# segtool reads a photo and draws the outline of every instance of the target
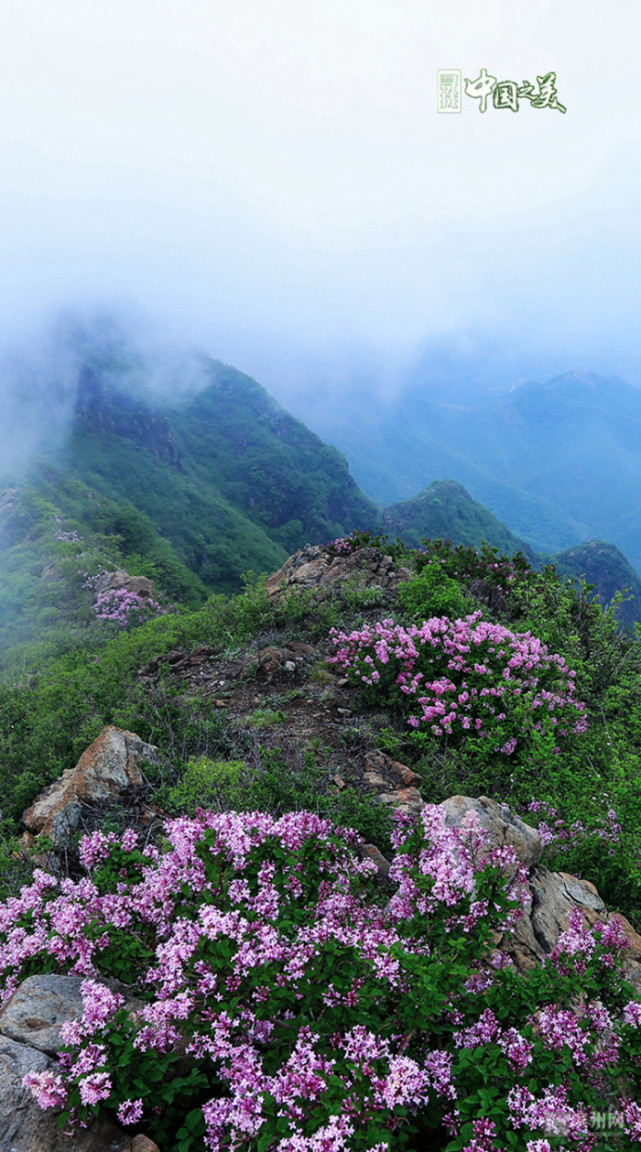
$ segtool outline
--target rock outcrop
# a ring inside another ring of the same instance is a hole
[[[363,587],[379,587],[384,590],[394,590],[402,581],[410,579],[412,573],[407,569],[397,567],[391,557],[374,547],[365,547],[351,554],[337,555],[329,551],[326,547],[309,544],[292,555],[280,569],[269,577],[266,586],[269,596],[276,596],[290,590],[316,589],[321,593],[331,593],[342,583],[351,578],[356,578]]]
[[[608,910],[593,883],[563,872],[552,872],[540,863],[543,845],[537,831],[514,815],[508,806],[484,797],[452,796],[440,805],[445,811],[447,823],[459,827],[467,813],[474,811],[480,825],[488,834],[490,847],[511,846],[520,862],[528,869],[528,900],[524,915],[518,922],[511,936],[497,941],[498,946],[510,956],[518,969],[524,973],[549,955],[568,926],[570,911],[574,908],[580,911],[587,924],[606,923],[614,916],[619,919],[631,945],[624,956],[624,971],[631,984],[641,995],[641,937],[622,914]],[[424,804],[413,782],[406,788],[404,774],[413,772],[381,752],[368,754],[364,779],[379,796],[380,801],[408,813],[420,811]],[[391,866],[374,845],[364,845],[360,852],[374,861],[381,876],[386,880]]]
[[[488,832],[491,846],[511,845],[517,857],[529,870],[528,884],[531,901],[510,938],[498,943],[509,954],[520,971],[525,971],[541,961],[552,951],[569,922],[569,914],[572,908],[578,909],[588,924],[607,923],[614,914],[618,917],[630,942],[624,961],[626,976],[637,991],[641,994],[641,937],[622,915],[608,910],[593,884],[564,872],[552,873],[539,862],[543,847],[538,832],[513,815],[509,808],[485,797],[478,800],[456,795],[442,803],[448,823],[459,825],[467,812],[476,811],[480,825]]]
[[[104,436],[126,438],[148,451],[180,472],[184,470],[178,446],[173,436],[170,423],[163,414],[113,386],[112,382],[93,369],[85,366],[80,370],[75,411],[76,421],[79,427]]]
[[[506,845],[512,847],[519,861],[530,869],[539,864],[543,849],[543,845],[537,831],[514,815],[506,804],[500,804],[486,797],[477,799],[461,796],[452,796],[440,805],[445,810],[447,823],[454,826],[460,827],[465,816],[472,810],[476,815],[480,826],[488,834],[490,844],[494,847]]]
[[[111,799],[123,792],[142,787],[143,779],[140,764],[141,759],[154,760],[157,752],[155,746],[146,743],[133,733],[108,725],[82,755],[75,768],[69,768],[41,794],[22,817],[28,831],[22,842],[26,848],[30,847],[36,835],[42,834],[51,840],[55,848],[65,844],[78,826],[83,805],[91,805]]]
[[[418,814],[425,805],[416,786],[420,781],[420,776],[412,770],[379,750],[372,750],[365,756],[365,766],[364,781],[369,788],[377,793],[379,801],[387,806],[411,814]]]
[[[149,599],[153,597],[154,587],[153,581],[145,577],[130,575],[125,569],[118,569],[111,572],[102,572],[95,580],[94,591],[98,594],[114,590],[121,590],[136,594],[142,599]]]
[[[58,1126],[59,1111],[41,1109],[32,1093],[21,1083],[28,1072],[56,1071],[55,1054],[61,1046],[60,1027],[65,1020],[78,1018],[82,1013],[81,978],[50,974],[26,978],[0,1011],[0,1152],[158,1152],[157,1145],[143,1135],[132,1138],[107,1117],[101,1117],[72,1137],[65,1136]],[[127,1006],[134,1012],[140,1003],[127,996],[127,988],[110,979],[104,982],[125,996]]]

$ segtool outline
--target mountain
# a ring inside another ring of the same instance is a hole
[[[379,529],[381,512],[359,489],[349,473],[346,459],[284,410],[252,378],[204,356],[198,360],[198,393],[160,399],[154,389],[154,371],[143,355],[113,332],[109,340],[76,339],[73,380],[68,381],[66,402],[70,412],[65,435],[57,435],[23,476],[6,476],[0,486],[0,649],[46,635],[52,644],[66,644],[92,620],[83,578],[101,571],[121,569],[152,580],[168,600],[196,607],[212,592],[239,591],[245,572],[265,573],[277,570],[290,552],[308,543],[323,543],[357,529]],[[52,417],[48,409],[41,423],[45,431]]]
[[[521,550],[534,565],[537,561],[537,555],[530,545],[513,534],[479,502],[473,499],[463,486],[454,480],[435,481],[426,489],[410,500],[391,505],[383,512],[383,527],[390,535],[399,537],[411,547],[419,547],[423,538],[438,539],[450,539],[453,543],[479,548],[484,541],[509,556]]]
[[[346,459],[282,408],[256,381],[228,366],[203,358],[203,367],[210,385],[170,417],[177,439],[193,468],[204,479],[213,473],[221,493],[274,540],[290,551],[308,542],[324,542],[353,527],[376,528],[380,521],[380,512],[350,476]]]
[[[594,540],[571,548],[551,558],[558,574],[584,580],[593,586],[599,601],[603,607],[607,607],[619,591],[626,597],[616,610],[616,619],[628,629],[641,620],[641,578],[620,550],[613,544],[600,540]]]
[[[112,500],[66,472],[45,462],[33,467],[28,479],[0,493],[0,656],[4,659],[10,648],[38,639],[41,650],[50,654],[87,641],[87,629],[95,620],[85,578],[94,573],[121,569],[154,580],[164,600],[196,608],[207,598],[208,590],[201,580],[180,561],[168,540],[162,537],[151,519],[129,502]]]
[[[513,531],[540,551],[557,553],[579,542],[598,537],[613,541],[638,569],[641,562],[641,391],[619,380],[574,371],[542,383],[528,382],[504,394],[453,403],[425,382],[392,399],[380,399],[373,392],[360,425],[347,395],[344,413],[327,408],[315,421],[315,427],[346,452],[357,481],[382,504],[405,500],[440,476],[453,476]],[[362,409],[361,397],[354,407]]]
[[[428,414],[433,457],[459,469],[456,480],[436,481],[414,498],[396,503],[383,512],[357,487],[344,457],[278,404],[253,378],[201,354],[194,361],[198,387],[184,388],[184,373],[178,372],[174,390],[157,391],[155,367],[114,329],[109,335],[70,335],[75,371],[64,392],[69,413],[66,435],[57,435],[26,476],[0,486],[0,649],[43,635],[64,647],[79,628],[80,641],[92,617],[83,579],[99,571],[124,569],[133,576],[154,580],[158,593],[173,602],[196,607],[212,592],[238,591],[246,572],[264,573],[278,569],[288,554],[308,543],[324,543],[355,530],[385,531],[415,547],[426,536],[478,547],[483,540],[504,553],[524,552],[533,565],[546,560],[462,487],[471,434],[463,435],[463,410],[423,400],[414,425],[406,421],[400,441],[404,469],[418,467],[409,441]],[[560,532],[551,492],[548,502],[522,491],[519,503],[508,483],[495,481],[493,491],[509,502],[513,519],[538,517],[539,534],[555,542],[546,552],[563,552],[564,570],[575,577],[584,570],[605,604],[617,589],[636,586],[636,575],[618,549],[604,544],[586,552],[575,545],[588,528],[569,518]],[[582,397],[586,382],[570,380],[549,387],[547,410],[533,385],[510,396],[489,397],[498,422],[514,421],[512,441],[538,420],[558,446],[561,434],[554,424],[561,400],[571,413],[575,395]],[[372,440],[369,466],[389,476],[400,449],[390,441],[389,452],[377,451]],[[635,415],[630,390],[619,386],[619,407],[630,421]],[[495,472],[505,466],[513,448],[506,445],[490,459]],[[448,419],[460,422],[451,447],[440,443]],[[626,623],[638,618],[641,596],[621,610]],[[490,442],[488,413],[477,427],[477,438]],[[470,468],[476,480],[491,477],[488,463]],[[588,394],[598,415],[602,397],[592,381]],[[524,471],[533,461],[522,447]],[[367,419],[377,422],[374,408]]]
[[[128,392],[128,372],[81,365],[74,419],[68,440],[57,459],[60,465],[113,500],[130,502],[150,516],[160,534],[171,542],[179,559],[211,589],[229,591],[239,588],[243,572],[273,570],[293,550],[308,542],[320,543],[347,533],[353,528],[376,528],[381,516],[376,506],[357,488],[343,456],[290,415],[254,380],[230,367],[203,357],[201,363],[204,388],[197,396],[175,404],[157,404]]]
[[[454,545],[464,545],[477,549],[485,542],[503,554],[512,555],[521,551],[535,569],[552,563],[558,574],[593,586],[594,593],[604,608],[611,604],[617,592],[624,593],[626,600],[616,608],[616,617],[620,624],[629,629],[637,622],[641,622],[641,579],[623,553],[613,544],[600,540],[589,541],[556,554],[538,553],[527,543],[513,534],[460,484],[453,480],[434,481],[429,487],[410,500],[389,506],[383,513],[383,527],[388,534],[402,539],[408,547],[419,547],[424,539],[449,539]]]

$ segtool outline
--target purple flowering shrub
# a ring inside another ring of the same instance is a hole
[[[120,628],[125,629],[137,626],[153,618],[166,614],[171,610],[171,606],[164,607],[150,596],[142,596],[123,587],[119,587],[97,592],[94,599],[93,610],[98,620],[115,624]],[[91,575],[85,572],[80,574],[84,577],[82,588],[95,589],[101,577],[106,574],[102,567],[96,575]]]
[[[356,836],[307,811],[271,818],[269,814],[204,813],[168,822],[166,850],[138,847],[136,834],[95,833],[81,842],[81,857],[88,875],[76,882],[36,872],[33,884],[0,908],[0,960],[5,998],[29,972],[62,971],[83,976],[84,1016],[63,1026],[64,1045],[57,1072],[31,1073],[25,1081],[43,1108],[61,1107],[73,1132],[103,1106],[134,1131],[140,1129],[178,1152],[328,1152],[439,1148],[457,1152],[591,1150],[596,1141],[591,1118],[595,1110],[614,1106],[622,1120],[615,1147],[628,1149],[641,1137],[641,1110],[637,1104],[641,1050],[641,1003],[621,978],[618,961],[628,939],[616,920],[587,929],[576,916],[543,966],[520,976],[494,944],[522,915],[525,875],[508,846],[490,849],[472,813],[459,828],[448,827],[442,809],[427,805],[418,821],[399,820],[390,879],[396,888],[384,907],[370,859],[359,859]],[[100,984],[99,976],[118,976],[145,1003],[129,1013],[120,995]]]
[[[475,744],[478,759],[495,760],[497,756],[557,753],[568,734],[586,730],[585,705],[575,698],[574,673],[560,656],[551,652],[531,633],[515,633],[499,624],[481,619],[480,611],[461,619],[434,617],[418,625],[403,626],[390,619],[347,633],[332,629],[331,635],[337,652],[327,661],[339,665],[355,684],[365,685],[371,695],[405,714],[409,725],[421,739],[447,736],[451,745]]]
[[[592,851],[594,855],[602,859],[605,851],[609,857],[614,857],[621,843],[623,830],[616,812],[612,807],[607,808],[605,816],[600,811],[596,817],[589,820],[576,819],[570,823],[551,803],[541,800],[532,800],[528,806],[528,813],[534,813],[535,825],[544,845],[550,848],[547,858],[556,861],[562,866],[564,858],[579,846],[585,851]]]
[[[115,588],[99,593],[96,597],[94,604],[94,610],[98,620],[112,622],[123,628],[127,628],[141,624],[152,618],[166,614],[170,610],[162,606],[151,597],[143,597],[136,593],[123,588]]]
[[[378,533],[374,534],[369,530],[362,530],[354,529],[348,536],[336,539],[327,544],[327,550],[334,555],[349,555],[365,547],[380,549],[394,558],[407,554],[406,546],[399,540],[392,542],[386,534]]]
[[[570,818],[573,805],[571,793],[572,784],[580,786],[580,779],[575,783],[569,781],[566,775],[566,791],[556,805],[544,800],[531,800],[526,806],[527,814],[522,818],[536,827],[545,848],[547,866],[552,870],[559,870],[594,879],[602,895],[607,888],[617,900],[617,893],[624,893],[630,902],[626,912],[638,930],[639,851],[635,828],[626,827],[626,813],[615,786],[608,793],[596,792],[594,781],[586,780],[589,791],[582,796],[581,817]],[[631,790],[639,786],[630,781]]]
[[[327,546],[328,551],[336,555],[349,555],[356,551],[360,548],[369,545],[371,537],[371,533],[367,532],[360,532],[353,530],[347,537],[337,538],[329,543]]]

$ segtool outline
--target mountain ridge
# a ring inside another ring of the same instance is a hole
[[[429,381],[412,386],[394,400],[372,397],[368,414],[366,441],[361,440],[348,391],[344,398],[346,413],[339,421],[332,409],[314,411],[314,425],[347,453],[356,479],[383,505],[410,498],[437,477],[454,476],[499,519],[538,550],[555,553],[594,537],[612,540],[638,569],[641,565],[641,516],[635,513],[641,482],[641,391],[616,377],[603,377],[594,373],[568,372],[541,383],[530,381],[476,404],[448,404],[447,398],[430,390]]]
[[[345,457],[283,408],[255,379],[205,355],[199,356],[200,391],[153,397],[152,378],[141,355],[119,347],[113,336],[105,349],[85,341],[79,350],[73,419],[65,443],[51,451],[12,492],[2,511],[4,545],[0,565],[0,639],[4,644],[45,631],[57,617],[63,630],[83,601],[72,556],[89,556],[94,567],[119,567],[153,580],[169,599],[196,605],[212,592],[237,592],[248,569],[258,574],[276,571],[290,554],[307,544],[322,544],[355,531],[389,531],[416,547],[424,536],[479,548],[483,540],[503,553],[523,552],[533,565],[559,561],[574,579],[586,573],[605,607],[615,590],[632,587],[635,599],[618,610],[627,627],[640,617],[641,587],[626,558],[611,544],[581,552],[581,531],[563,533],[557,547],[544,551],[511,530],[456,479],[436,481],[412,498],[382,510],[357,486]],[[512,509],[525,515],[534,498],[505,484],[501,488]],[[389,464],[388,458],[372,444],[369,455],[374,466]],[[465,460],[456,444],[448,448],[447,463]],[[574,387],[577,381],[566,379],[561,387]]]

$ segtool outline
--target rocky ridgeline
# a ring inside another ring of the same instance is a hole
[[[157,1146],[143,1135],[132,1139],[105,1117],[100,1119],[72,1142],[59,1132],[54,1113],[42,1112],[22,1082],[25,1073],[54,1067],[61,1023],[81,1015],[80,978],[46,975],[26,978],[0,1012],[0,1152],[131,1152],[154,1152]],[[512,814],[509,808],[490,799],[453,796],[441,804],[449,824],[460,825],[466,813],[474,809],[493,846],[510,845],[528,870],[530,903],[511,937],[497,941],[497,945],[509,954],[520,971],[526,971],[551,952],[568,923],[569,912],[576,907],[588,923],[607,922],[611,916],[593,885],[568,874],[551,872],[540,862],[543,846],[537,831]],[[144,786],[139,761],[155,757],[156,749],[129,732],[108,726],[81,757],[77,765],[46,790],[24,815],[29,845],[38,833],[46,831],[55,846],[49,853],[49,866],[54,869],[63,856],[82,812]],[[425,805],[417,786],[420,778],[409,768],[378,750],[367,752],[363,764],[363,780],[386,806],[416,813]],[[622,922],[630,943],[626,961],[627,977],[641,994],[641,938],[624,918]],[[391,866],[375,845],[363,845],[360,853],[371,857],[384,877]],[[128,1005],[134,1012],[138,1003],[129,996]]]
[[[358,578],[358,582],[365,587],[377,587],[392,592],[400,582],[410,579],[411,573],[408,569],[401,567],[397,569],[392,558],[375,547],[365,547],[348,554],[336,554],[322,546],[308,544],[290,557],[280,569],[269,577],[266,586],[269,595],[274,597],[290,591],[313,589],[323,595],[331,594],[338,586],[350,578]]]

